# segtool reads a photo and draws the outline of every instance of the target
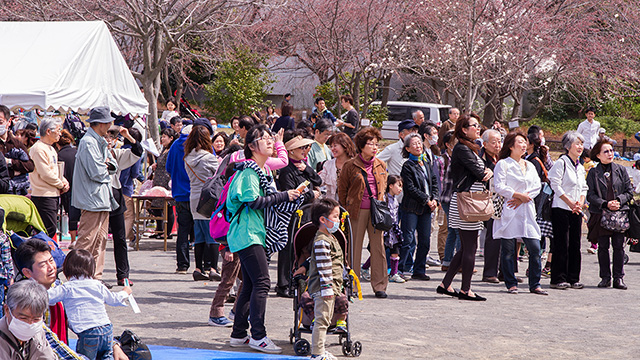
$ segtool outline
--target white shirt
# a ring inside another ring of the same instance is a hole
[[[99,280],[82,278],[81,279],[71,278],[71,280],[61,285],[48,290],[49,300],[50,306],[62,301],[71,328],[76,334],[95,327],[106,325],[111,323],[106,312],[105,303],[112,306],[127,306],[124,300],[128,298],[128,294],[124,290],[116,293],[110,291]]]
[[[586,197],[588,188],[586,181],[586,172],[584,168],[581,164],[572,164],[572,160],[566,155],[562,155],[554,164],[548,174],[550,185],[554,192],[554,197],[552,207],[559,208],[570,211],[572,210],[560,197],[566,194],[569,199],[574,202],[579,200],[581,195]]]
[[[338,200],[337,189],[337,174],[336,157],[326,161],[323,166],[323,170],[318,173],[326,187],[326,196],[335,200]]]
[[[585,138],[584,149],[592,149],[596,142],[597,142],[598,134],[600,127],[600,122],[593,120],[592,124],[587,120],[585,120],[579,124],[577,131],[580,134]]]
[[[536,221],[536,213],[535,202],[532,200],[519,206],[514,209],[507,205],[507,201],[513,198],[515,192],[527,194],[533,199],[540,193],[541,187],[541,182],[537,172],[534,166],[531,162],[525,160],[526,170],[523,174],[520,164],[514,158],[509,157],[498,161],[494,169],[494,182],[495,192],[503,196],[505,201],[502,212],[501,218],[494,220],[493,229],[493,239],[507,239],[524,238],[541,239],[541,234],[540,229]]]
[[[402,150],[404,146],[404,140],[399,140],[399,141],[386,147],[383,151],[379,153],[376,157],[381,160],[385,162],[387,166],[387,170],[388,174],[393,175],[400,176],[403,164],[406,160],[402,155]]]

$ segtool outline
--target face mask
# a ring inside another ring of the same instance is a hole
[[[436,145],[438,141],[438,135],[436,134],[437,135],[433,135],[429,141],[429,144],[432,145]]]
[[[27,341],[31,339],[42,330],[43,326],[43,322],[42,320],[33,324],[29,324],[16,318],[13,314],[9,311],[11,315],[11,321],[8,327],[10,332],[18,339],[22,341]]]
[[[333,234],[334,233],[337,231],[338,231],[340,223],[338,222],[333,222],[327,219],[327,221],[331,222],[332,223],[332,227],[329,228],[325,223],[325,226],[328,232]]]
[[[0,136],[4,135],[7,131],[6,125],[0,125]]]
[[[541,140],[541,144],[543,147],[546,143],[546,139],[543,137]]]
[[[214,135],[216,134],[217,130],[217,126],[212,126],[212,130]]]

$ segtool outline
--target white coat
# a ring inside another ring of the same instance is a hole
[[[534,166],[531,162],[525,160],[526,170],[524,174],[519,163],[509,156],[508,158],[498,161],[494,169],[494,182],[495,192],[503,196],[505,200],[501,218],[494,221],[493,228],[493,239],[507,239],[524,238],[541,239],[541,234],[540,229],[536,221],[536,211],[534,199],[541,191],[541,182],[538,174]],[[531,197],[531,201],[522,204],[515,209],[508,206],[506,202],[513,198],[515,192],[527,194]]]

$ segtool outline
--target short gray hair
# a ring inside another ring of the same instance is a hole
[[[402,154],[403,158],[408,158],[409,156],[409,152],[405,149],[409,147],[410,147],[411,139],[416,138],[423,142],[423,140],[419,134],[415,133],[411,133],[404,137],[404,142],[402,150]]]
[[[580,141],[584,144],[585,140],[583,136],[579,133],[576,131],[567,131],[563,136],[561,141],[563,147],[567,152],[575,142],[579,140]]]
[[[47,130],[55,130],[55,128],[62,122],[58,119],[56,119],[52,117],[45,117],[40,121],[39,132],[41,137],[46,135]]]
[[[489,142],[489,137],[493,134],[497,135],[500,139],[501,138],[501,134],[498,130],[492,129],[488,129],[484,131],[482,135],[482,139],[483,143],[485,143]]]
[[[418,111],[419,112],[420,112],[424,114],[422,111],[423,110],[418,110],[420,109],[413,111],[412,114],[412,118],[415,119],[416,119]]]
[[[7,294],[6,301],[7,305],[12,312],[18,309],[29,309],[35,315],[43,315],[48,305],[49,300],[47,291],[44,286],[32,279],[27,279],[15,283],[9,287]]]

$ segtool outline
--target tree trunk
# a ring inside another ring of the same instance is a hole
[[[353,90],[352,95],[354,102],[354,106],[357,112],[360,108],[360,88],[361,76],[361,72],[356,72],[353,77],[352,79],[354,83],[353,86]],[[365,85],[364,92],[365,100],[368,96],[368,86],[367,78],[369,77],[365,77]]]
[[[182,97],[184,90],[184,85],[183,81],[179,79],[178,81],[177,79],[176,96],[176,102],[179,104],[176,104],[176,111],[180,114],[179,108],[180,100]]]
[[[389,100],[390,88],[391,74],[387,74],[383,79],[382,94],[381,105],[382,107],[386,107]]]

